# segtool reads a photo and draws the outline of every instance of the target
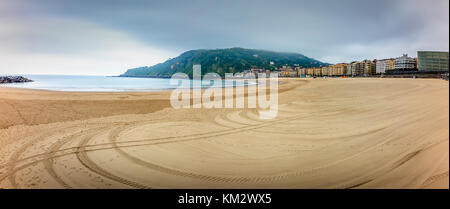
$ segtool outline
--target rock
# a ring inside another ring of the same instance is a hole
[[[29,82],[33,82],[33,80],[31,80],[22,76],[0,76],[0,84],[5,83],[20,83]]]

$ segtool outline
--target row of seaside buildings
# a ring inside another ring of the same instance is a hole
[[[385,74],[393,74],[405,72],[438,73],[449,73],[449,52],[419,51],[416,58],[409,57],[406,53],[402,57],[378,60],[370,60],[356,61],[349,63],[342,63],[320,67],[308,68],[284,66],[278,70],[278,77],[307,77],[330,76],[330,77],[345,76],[351,77],[380,75]],[[261,69],[251,69],[251,73],[262,73],[264,72],[268,73],[268,71]]]

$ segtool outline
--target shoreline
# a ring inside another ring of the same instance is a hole
[[[113,93],[151,93],[156,92],[154,93],[163,92],[167,92],[172,90],[176,88],[170,89],[166,89],[150,90],[134,91],[136,90],[130,91],[126,90],[120,91],[76,91],[58,90],[42,89],[34,88],[14,87],[10,87],[2,86],[0,83],[0,89],[15,89],[24,90],[37,91],[50,92],[54,92],[59,93],[57,92],[66,93]]]
[[[77,91],[57,90],[45,89],[33,88],[15,87],[10,87],[0,84],[0,89],[5,88],[16,89],[36,91],[58,92],[77,93],[149,93],[168,92],[178,88],[163,89],[147,90],[138,91],[134,90],[130,91],[129,90],[107,91]],[[367,79],[392,79],[399,80],[403,79],[424,80],[433,80],[431,79],[444,80],[438,78],[420,78],[398,77],[343,77],[324,77],[326,78],[320,77],[304,77],[306,78],[300,77],[278,77],[279,85],[284,84],[283,80],[318,80],[325,79],[323,80],[330,79],[362,79],[360,80]],[[239,87],[246,87],[247,85],[242,86],[233,86],[234,88]],[[219,88],[228,88],[232,86],[223,86]],[[106,77],[120,77],[118,76],[103,76]],[[201,89],[206,89],[205,87]]]
[[[82,93],[86,92],[87,93],[91,92],[94,93],[124,93],[128,92],[133,93],[141,93],[162,92],[167,92],[180,88],[177,88],[155,89],[149,90],[150,89],[142,90],[126,90],[106,91],[93,91],[89,90],[83,91],[76,91],[60,90],[44,89],[34,88],[30,88],[11,86],[7,86],[0,84],[0,88],[9,88],[16,89],[33,90],[39,91],[60,92],[67,92]],[[234,88],[245,87],[249,86],[249,84],[246,85],[230,86],[212,87],[213,88],[228,88],[232,87]],[[202,89],[206,89],[211,87],[202,87]],[[281,85],[282,81],[278,84]],[[256,85],[254,83],[250,85]],[[189,89],[187,88],[182,88],[185,89]]]

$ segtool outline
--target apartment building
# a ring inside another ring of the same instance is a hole
[[[392,58],[390,59],[377,60],[376,63],[376,74],[383,74],[388,70],[392,70],[394,69],[395,59]]]
[[[375,63],[370,60],[365,60],[360,63],[360,74],[362,70],[362,76],[367,76],[375,74]]]
[[[415,59],[410,57],[409,58],[407,54],[403,54],[403,56],[401,57],[396,58],[395,61],[394,66],[394,70],[403,71],[410,71],[415,69]]]
[[[347,65],[349,64],[344,63],[340,63],[332,66],[331,74],[328,75],[335,76],[341,76],[346,75],[347,69]]]

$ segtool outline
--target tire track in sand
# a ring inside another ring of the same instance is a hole
[[[276,175],[256,177],[240,177],[242,176],[235,177],[231,177],[217,176],[207,175],[184,171],[176,169],[165,167],[157,164],[142,160],[131,155],[122,150],[123,146],[117,145],[117,139],[121,132],[127,129],[125,125],[110,132],[109,139],[114,145],[114,149],[124,157],[134,163],[160,172],[172,175],[197,179],[207,181],[213,182],[236,183],[247,183],[251,182],[255,183],[281,180],[289,177],[302,175],[310,173],[314,173],[318,171],[336,164],[345,160],[351,159],[362,153],[375,148],[376,146],[370,147],[342,160],[340,160],[317,167],[305,170],[300,170],[290,173],[280,175]],[[247,130],[251,130],[271,125],[274,123],[270,122],[267,122],[263,124],[249,125],[253,128],[237,128],[240,132],[243,129]],[[224,131],[219,131],[221,132],[214,135],[210,135],[202,136],[195,139],[205,138],[209,138],[222,135],[231,134]],[[298,118],[298,116],[294,117],[289,118],[276,120],[276,122],[281,122],[293,120]],[[383,128],[371,131],[365,134],[373,134],[384,129]],[[389,140],[386,140],[379,143],[382,144]],[[164,142],[159,143],[154,144],[164,144]],[[187,139],[182,141],[188,141]]]
[[[91,171],[101,176],[108,178],[112,180],[135,188],[145,189],[149,189],[152,188],[142,184],[117,176],[105,170],[92,161],[87,154],[84,149],[85,145],[87,145],[92,138],[99,134],[96,132],[92,134],[90,134],[80,141],[79,146],[79,147],[76,152],[75,152],[78,159],[82,165],[83,165]]]
[[[259,128],[267,126],[275,123],[299,119],[301,115],[300,115],[290,117],[260,124],[254,125],[248,125],[244,127],[225,129],[227,130],[214,131],[203,133],[192,134],[177,136],[173,136],[156,138],[124,141],[114,143],[120,147],[131,147],[173,143],[185,141],[197,140],[211,137],[236,133],[243,130],[250,130]],[[80,148],[84,148],[83,151],[86,152],[101,150],[114,149],[113,143],[98,143],[100,144],[95,144],[72,147],[62,149],[52,152],[53,155],[57,157],[65,156],[69,154],[74,154],[80,151]],[[11,164],[33,159],[39,157],[44,157],[49,153],[41,153],[35,155],[26,157],[21,159],[17,159],[13,161],[9,161],[13,163],[8,163],[4,165],[0,165],[0,168],[11,166]],[[125,123],[127,124],[136,126],[143,123],[131,123],[133,124]],[[64,154],[56,155],[60,152],[64,152]],[[36,141],[32,141],[28,144],[32,144]],[[113,125],[121,125],[116,123]],[[137,143],[144,143],[142,144],[135,144]],[[103,147],[105,146],[112,146],[110,147]],[[86,148],[93,148],[91,149],[84,149]],[[151,123],[145,123],[146,125]],[[24,147],[25,150],[28,147]],[[72,150],[72,152],[66,152]]]
[[[423,186],[427,186],[431,184],[436,181],[446,178],[449,178],[449,171],[446,171],[446,172],[436,175],[432,176],[425,180],[423,184],[421,185]]]
[[[84,130],[76,134],[65,137],[64,138],[59,140],[51,146],[49,150],[45,153],[46,157],[43,161],[44,166],[47,172],[51,175],[53,179],[59,183],[62,186],[66,188],[73,188],[63,180],[62,179],[55,171],[54,166],[55,161],[54,154],[63,146],[67,143],[72,141],[86,133],[83,132],[89,132],[93,130],[95,130],[95,132],[105,129],[104,127],[101,128],[92,128],[85,131]]]
[[[215,131],[206,133],[194,134],[182,136],[167,137],[152,139],[137,140],[121,142],[107,143],[88,145],[89,140],[94,136],[88,137],[80,143],[78,147],[69,148],[56,151],[66,151],[76,149],[75,151],[59,155],[53,155],[52,158],[64,156],[72,154],[76,154],[82,164],[95,173],[137,188],[150,188],[148,187],[125,179],[114,175],[104,170],[91,161],[85,152],[111,149],[115,149],[129,147],[134,147],[181,142],[208,138],[236,133],[242,131],[260,128],[271,125],[274,123],[285,122],[301,118],[302,115],[298,115],[263,123],[264,124],[249,125],[245,127],[237,128],[230,130]],[[153,164],[150,165],[146,162],[138,159],[133,162],[144,165],[156,170],[174,175],[190,177],[211,181],[226,182],[253,182],[278,180],[289,176],[312,172],[320,168],[314,168],[309,171],[302,171],[289,175],[282,175],[262,177],[222,177],[205,175],[186,172],[163,167],[159,165]],[[106,145],[114,145],[111,147],[93,149],[85,149],[93,147],[104,146]],[[150,140],[150,143],[138,144],[131,144],[138,142],[146,142]],[[115,137],[120,132],[110,135]],[[131,125],[135,127],[139,125],[136,123]],[[122,150],[120,153],[125,154]],[[25,168],[25,166],[19,169]]]
[[[28,148],[45,139],[49,136],[46,135],[51,131],[49,131],[39,135],[33,139],[23,145],[15,152],[12,155],[9,159],[9,163],[1,167],[1,168],[6,167],[6,171],[4,175],[0,177],[0,182],[4,180],[7,177],[9,181],[14,188],[18,188],[18,186],[15,180],[15,173],[19,170],[17,169],[16,168],[17,164],[21,162],[19,159],[22,155]]]

